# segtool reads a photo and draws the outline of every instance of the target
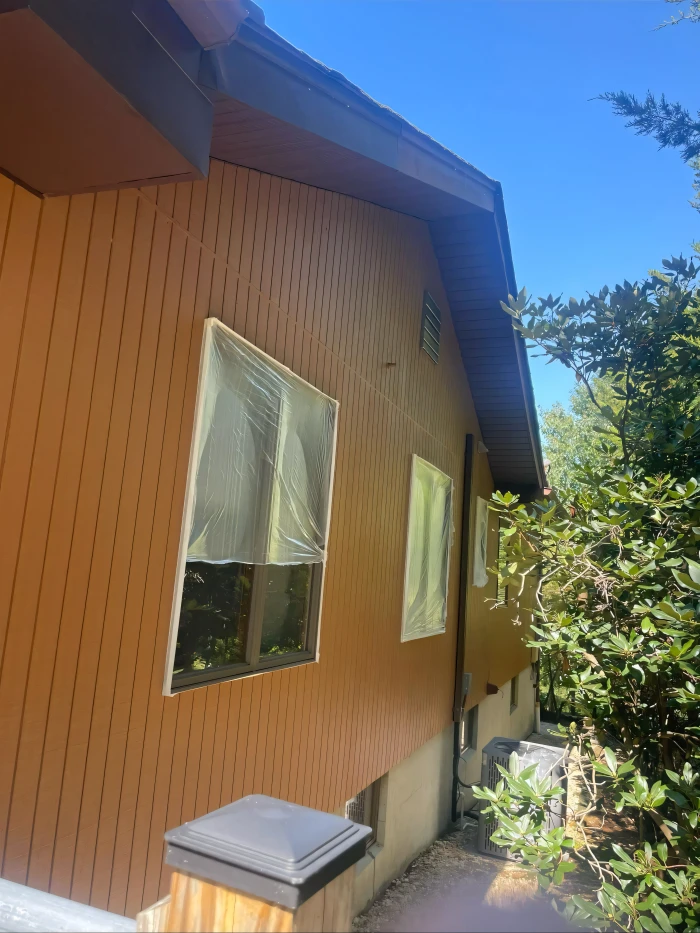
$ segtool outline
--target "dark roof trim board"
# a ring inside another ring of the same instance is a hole
[[[499,184],[413,126],[389,108],[378,103],[341,75],[297,49],[269,28],[249,18],[242,23],[232,43],[203,53],[200,82],[247,105],[309,132],[341,147],[431,186],[455,198],[452,210],[457,214],[467,204],[490,211],[494,210],[494,193],[500,189]]]
[[[191,75],[173,58],[128,2],[109,0],[0,0],[0,163],[3,171],[39,195],[55,195],[200,178],[208,172],[213,105]],[[159,34],[173,30],[173,19],[183,35],[186,31],[165,0],[147,0],[156,5]]]

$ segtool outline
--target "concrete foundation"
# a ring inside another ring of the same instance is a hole
[[[479,704],[478,721],[478,739],[476,749],[463,752],[459,775],[463,783],[473,783],[481,780],[481,750],[494,736],[501,736],[520,739],[530,735],[534,727],[534,682],[532,678],[532,668],[529,666],[518,674],[517,699],[517,706],[511,710],[511,694],[509,682],[502,686],[498,693],[487,697]],[[473,795],[465,789],[460,805],[464,804],[465,809],[469,809],[473,804]]]
[[[381,778],[376,842],[357,866],[354,905],[355,915],[361,911],[430,844],[450,826],[451,816],[453,727],[449,726]],[[518,675],[517,706],[511,711],[510,683],[505,684],[498,694],[487,697],[479,706],[476,748],[465,753],[460,769],[460,777],[466,784],[480,780],[482,747],[496,735],[518,738],[526,737],[532,732],[534,717],[534,694],[530,665]],[[472,806],[471,793],[467,791],[464,798],[465,810]]]

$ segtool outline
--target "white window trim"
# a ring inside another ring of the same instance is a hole
[[[176,648],[189,538],[193,515],[196,473],[195,465],[203,421],[202,414],[205,398],[204,388],[207,380],[213,329],[218,326],[227,327],[217,318],[210,317],[204,320],[198,368],[198,378],[192,435],[190,445],[183,516],[181,525],[176,572],[163,680],[163,696],[174,696],[182,691],[172,688],[172,672]],[[337,407],[333,435],[327,517],[326,522],[325,546],[316,628],[316,641],[314,661],[318,662],[320,658],[321,624],[326,575],[336,462],[339,404],[337,400],[331,399]],[[270,360],[272,364],[288,373],[296,379],[303,378],[230,328],[226,328],[235,334],[236,339]],[[186,689],[197,689],[214,685],[220,681],[191,685]],[[271,672],[270,668],[244,675],[259,676]],[[314,387],[321,394],[331,398]]]

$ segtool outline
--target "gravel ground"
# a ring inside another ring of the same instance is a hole
[[[355,933],[407,933],[469,933],[473,931],[500,933],[557,932],[572,929],[556,912],[549,898],[539,892],[536,877],[519,863],[480,855],[476,849],[477,823],[466,817],[464,828],[453,830],[438,840],[416,859],[353,923]],[[569,879],[558,891],[565,897],[575,893],[590,896],[592,883],[576,872],[576,883]],[[543,744],[560,745],[559,738],[538,735],[530,738]]]
[[[405,931],[433,931],[443,933],[478,931],[495,931],[499,933],[537,931],[565,931],[570,929],[557,915],[546,898],[538,893],[536,880],[533,874],[516,863],[479,855],[476,851],[476,823],[465,819],[465,829],[451,832],[438,840],[413,862],[405,873],[389,885],[386,891],[355,919],[352,929],[358,933]]]

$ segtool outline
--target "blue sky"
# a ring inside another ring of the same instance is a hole
[[[697,63],[700,46],[700,27],[689,24],[653,31],[675,9],[661,0],[325,0],[260,0],[269,26],[309,54],[345,74],[352,81],[503,184],[518,285],[537,295],[561,292],[579,297],[606,284],[639,278],[670,254],[689,253],[689,243],[700,237],[700,215],[690,207],[692,173],[674,151],[660,151],[653,140],[637,137],[594,96],[606,90],[659,91],[695,110],[700,106]],[[545,408],[557,400],[566,402],[573,381],[563,367],[531,361],[537,402]]]

